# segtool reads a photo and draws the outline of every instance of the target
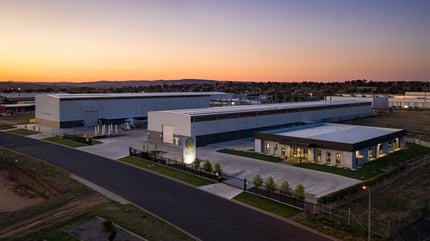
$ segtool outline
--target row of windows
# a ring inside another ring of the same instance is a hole
[[[336,165],[340,165],[341,163],[342,157],[341,153],[337,152],[335,154],[335,159]],[[331,152],[327,151],[326,154],[325,163],[327,164],[331,164],[332,161]],[[321,150],[317,150],[316,162],[319,163],[323,162],[322,161],[322,152]]]
[[[308,148],[300,147],[291,147],[290,153],[291,157],[303,159],[308,159]],[[341,165],[342,155],[340,152],[336,152],[335,155],[335,161],[336,165]],[[322,162],[322,153],[321,149],[316,151],[316,156],[315,160],[318,164]],[[326,164],[330,164],[332,163],[332,159],[331,152],[327,151],[326,154],[325,158],[325,162]],[[265,148],[265,153],[270,154],[271,152],[271,146],[269,142],[267,142]],[[287,153],[286,154],[286,149],[287,149],[285,145],[281,145],[281,156],[285,156]],[[274,147],[273,153],[277,153],[278,148],[278,144],[274,144],[273,149]]]
[[[345,104],[337,105],[333,105],[313,107],[291,108],[276,110],[253,111],[249,112],[232,113],[220,114],[207,115],[197,116],[191,116],[191,122],[195,122],[212,121],[217,120],[230,119],[248,117],[264,116],[271,115],[290,113],[301,112],[315,111],[320,110],[332,109],[345,108],[359,106],[367,106],[370,104],[366,102],[364,103]]]

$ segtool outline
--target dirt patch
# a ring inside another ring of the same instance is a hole
[[[394,128],[405,129],[409,137],[420,139],[426,141],[430,141],[430,121],[428,121],[430,118],[430,112],[426,111],[396,111],[392,113],[383,113],[370,117],[358,119],[349,120],[342,123],[348,124],[365,125],[381,127]]]
[[[103,220],[97,217],[92,218],[87,220],[83,222],[77,224],[67,230],[71,234],[81,240],[85,240],[102,241],[108,240],[108,239],[111,234],[108,230],[103,230]],[[115,234],[114,236],[116,240],[140,241],[145,241],[145,239],[139,237],[127,231],[121,227],[114,225],[114,229],[113,226],[110,228],[115,230]]]
[[[45,199],[39,196],[39,193],[27,185],[20,184],[17,182],[11,180],[9,171],[5,170],[0,170],[0,212],[11,212],[20,210],[26,207],[37,205],[45,201]]]
[[[8,163],[3,163],[0,166],[0,198],[0,212],[12,212],[20,210],[24,208],[40,204],[41,203],[50,198],[54,197],[59,194],[59,190],[35,175],[35,174]]]

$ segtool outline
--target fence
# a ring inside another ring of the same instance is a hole
[[[92,145],[92,138],[88,137],[84,137],[77,135],[62,134],[64,135],[60,136],[65,139],[66,139],[82,143],[89,145]]]
[[[215,181],[223,181],[226,179],[226,175],[207,172],[199,168],[194,168],[193,165],[188,165],[180,161],[168,158],[163,157],[162,154],[155,152],[150,152],[140,151],[133,148],[129,146],[129,155],[139,157],[143,159],[158,163],[164,165],[199,176]]]
[[[255,186],[251,183],[244,179],[239,178],[227,175],[223,173],[218,174],[211,172],[207,172],[199,168],[194,168],[193,165],[188,165],[180,161],[168,158],[163,157],[162,154],[155,152],[148,152],[137,150],[129,146],[129,155],[138,157],[174,168],[215,181],[220,182],[232,186],[243,189],[245,191],[291,206],[301,209],[305,209],[305,204],[304,200],[295,197],[289,193],[280,192],[278,187],[276,191],[269,191]]]
[[[404,228],[417,221],[421,219],[430,212],[430,201],[426,206],[419,210],[410,211],[404,214],[384,220],[378,220],[372,219],[370,224],[371,228],[371,233],[375,235],[389,239],[391,237],[401,232],[405,232]],[[332,207],[322,204],[314,204],[313,213],[317,215],[321,216],[337,224],[346,224],[357,227],[364,232],[367,231],[368,225],[367,214],[365,218],[360,218],[358,215],[354,214],[354,210],[348,209],[346,210]]]

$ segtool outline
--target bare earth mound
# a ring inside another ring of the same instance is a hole
[[[45,201],[38,193],[27,185],[16,182],[12,180],[10,172],[7,170],[0,170],[0,212],[11,212],[20,210],[26,207],[37,205]]]

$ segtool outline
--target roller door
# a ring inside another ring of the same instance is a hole
[[[98,112],[96,111],[85,111],[84,114],[84,126],[94,126],[98,124]]]

